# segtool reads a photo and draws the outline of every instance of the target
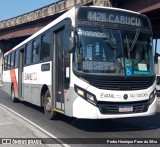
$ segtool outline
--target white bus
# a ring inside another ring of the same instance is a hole
[[[156,80],[155,76],[152,43],[152,32],[151,25],[147,17],[141,14],[131,11],[114,8],[87,6],[75,7],[70,10],[21,43],[9,51],[4,56],[3,87],[11,96],[14,103],[17,99],[31,103],[44,108],[45,117],[53,120],[58,112],[71,117],[91,119],[108,119],[113,118],[136,117],[152,115],[156,113],[156,99],[155,92]]]
[[[156,91],[157,97],[160,97],[160,56],[158,56],[158,61],[156,65],[155,63],[155,68],[156,78],[157,76],[156,80],[157,79],[156,87]]]

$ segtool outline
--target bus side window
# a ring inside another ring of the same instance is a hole
[[[14,66],[14,56],[15,52],[12,52],[11,57],[11,68],[15,67]]]
[[[28,65],[31,63],[31,43],[30,43],[26,45],[25,52],[25,64]]]
[[[10,69],[10,60],[11,58],[10,57],[12,56],[8,55],[8,64],[7,69]]]
[[[17,50],[14,55],[15,56],[15,60],[14,60],[15,62],[14,65],[16,69],[18,66],[19,59],[18,56],[18,50]]]
[[[41,61],[45,61],[50,59],[50,53],[51,39],[51,34],[49,31],[47,34],[43,35],[41,39],[41,45],[42,43],[41,47],[40,58]]]
[[[32,44],[32,63],[38,63],[39,61],[39,53],[40,43],[40,39],[37,39],[33,41]]]
[[[6,56],[4,60],[4,70],[7,70],[7,66],[8,56]]]

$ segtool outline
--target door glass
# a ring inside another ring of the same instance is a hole
[[[65,103],[64,102],[64,91],[63,93],[64,89],[64,39],[65,41],[64,34],[64,30],[61,30],[61,31],[57,33],[56,40],[56,44],[57,44],[56,48],[57,52],[57,102]]]

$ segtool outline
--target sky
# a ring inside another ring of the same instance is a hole
[[[39,8],[52,3],[58,0],[0,0],[0,21],[4,20],[20,15],[31,11]]]

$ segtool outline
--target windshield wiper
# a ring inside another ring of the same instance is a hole
[[[114,62],[120,69],[121,71],[123,68],[123,67],[121,63],[116,59],[116,49],[114,52]]]
[[[131,46],[129,50],[132,51],[135,45],[138,38],[140,32],[140,28],[137,28],[137,30],[133,41]]]
[[[113,40],[113,34],[111,38],[109,34],[109,33],[105,31],[105,30],[102,25],[98,25],[100,29],[104,34],[106,38],[105,41],[107,45],[111,50],[115,50],[117,48]],[[106,41],[106,39],[107,39],[107,40]]]
[[[130,47],[129,48],[129,44],[128,39],[126,34],[127,47],[128,51],[128,56],[130,60],[130,53],[133,49],[136,43],[140,33],[140,28],[137,28],[136,33],[134,37],[133,41]]]
[[[115,44],[113,38],[114,40],[113,35],[112,33],[110,38],[110,36],[108,32],[106,32],[102,25],[99,25],[100,30],[103,32],[106,38],[105,41],[106,42],[108,47],[112,50],[114,51],[114,62],[120,69],[121,71],[123,68],[123,67],[121,63],[116,59],[116,50],[117,46],[116,48],[116,42]],[[109,40],[106,40],[107,39]]]

